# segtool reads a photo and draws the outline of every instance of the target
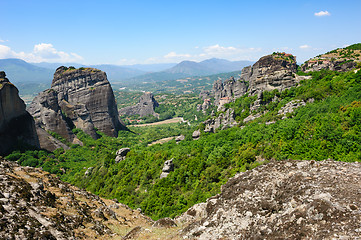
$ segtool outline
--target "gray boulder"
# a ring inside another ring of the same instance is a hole
[[[123,148],[119,149],[116,153],[116,155],[115,162],[118,163],[121,161],[125,160],[126,156],[130,150],[130,148]]]
[[[161,176],[160,174],[160,179],[167,177],[168,175],[171,171],[174,171],[174,166],[173,159],[165,161],[162,171]]]
[[[192,133],[192,137],[194,141],[195,140],[199,139],[200,135],[200,130],[199,129],[195,131]]]
[[[177,136],[175,139],[176,143],[180,143],[178,142],[185,140],[185,136],[183,135],[179,135],[181,136]]]

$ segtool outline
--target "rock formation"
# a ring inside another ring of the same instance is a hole
[[[86,191],[79,189],[61,181],[56,177],[37,168],[25,167],[21,167],[15,163],[2,160],[0,162],[0,213],[1,217],[0,222],[0,239],[56,239],[60,240],[71,239],[121,239],[126,233],[131,231],[135,227],[151,229],[154,222],[149,218],[123,204],[110,200],[103,199]]]
[[[318,162],[314,161],[288,161],[276,161],[260,166],[253,170],[238,174],[223,186],[220,194],[210,198],[204,203],[191,208],[176,220],[180,222],[194,222],[182,229],[183,239],[357,239],[361,238],[361,195],[360,191],[361,163],[336,162],[331,160]]]
[[[307,61],[301,66],[302,71],[306,72],[315,71],[319,71],[323,69],[327,70],[343,72],[352,70],[353,69],[360,65],[361,61],[361,44],[355,44],[345,48],[341,48],[333,50],[327,53],[319,55],[318,56]]]
[[[192,134],[193,141],[194,140],[200,139],[199,138],[201,134],[199,129],[197,130],[195,130]]]
[[[261,58],[252,66],[252,70],[249,72],[249,76],[245,77],[249,79],[249,87],[248,92],[252,95],[259,92],[266,91],[271,91],[275,89],[282,91],[286,89],[296,85],[297,82],[296,77],[297,68],[296,59],[293,55],[289,54],[279,53],[274,53],[274,54],[265,56]]]
[[[343,72],[348,71],[355,68],[358,62],[354,61],[350,61],[339,59],[332,60],[330,59],[325,59],[321,58],[319,59],[312,59],[304,63],[301,68],[303,72],[318,71],[319,71],[323,69],[327,70]]]
[[[215,81],[213,86],[214,100],[214,105],[218,106],[218,111],[224,111],[223,105],[227,103],[231,102],[247,93],[253,95],[259,94],[264,91],[271,91],[275,89],[282,91],[296,85],[298,81],[300,81],[302,77],[296,75],[297,68],[296,59],[293,55],[284,53],[273,53],[272,55],[268,55],[261,58],[252,66],[249,66],[242,69],[240,79],[236,80],[232,77],[223,83],[222,80]]]
[[[228,109],[223,113],[221,113],[217,116],[219,117],[213,117],[209,119],[204,122],[205,126],[204,132],[215,132],[215,130],[221,127],[221,129],[225,129],[231,127],[233,127],[237,125],[237,123],[234,118],[234,113],[233,109]]]
[[[174,166],[173,159],[169,160],[168,160],[164,162],[164,164],[161,175],[160,174],[160,179],[167,177],[170,172],[173,171],[174,171]]]
[[[222,80],[216,80],[213,86],[214,100],[214,104],[217,106],[222,105],[233,100],[238,98],[245,94],[247,90],[247,86],[245,82],[242,80],[235,80],[233,76],[231,78],[227,80],[223,83]]]
[[[236,81],[233,77],[223,83],[219,80],[215,81],[213,87],[214,99],[214,103],[217,107],[217,111],[226,111],[225,104],[233,102],[238,98],[246,94],[258,96],[257,100],[251,105],[251,111],[255,111],[261,106],[262,92],[267,91],[271,91],[276,89],[280,91],[290,88],[296,85],[301,80],[309,77],[300,76],[296,75],[297,68],[296,59],[293,55],[284,53],[273,53],[273,54],[265,56],[259,59],[253,66],[249,66],[242,69],[240,79]],[[234,118],[233,110],[228,111],[224,113],[221,113],[217,118],[213,117],[205,122],[206,127],[205,131],[209,132],[213,132],[221,126],[226,127],[231,127],[236,125]],[[245,121],[253,120],[253,116],[252,116]],[[199,106],[199,110],[203,110],[203,105]]]
[[[120,109],[119,112],[122,115],[140,115],[140,117],[144,117],[149,115],[158,116],[158,114],[154,112],[155,107],[159,106],[158,102],[155,100],[153,94],[149,92],[145,92],[140,98],[138,103],[134,106],[131,106]]]
[[[121,161],[125,160],[126,156],[130,150],[130,148],[123,148],[119,149],[116,153],[116,155],[115,162],[118,163]]]
[[[185,140],[185,136],[184,135],[180,135],[176,137],[175,140],[177,144],[182,141]]]
[[[203,104],[198,104],[197,107],[197,111],[202,111],[203,114],[206,114],[206,110],[210,108],[211,104],[211,99],[204,99],[203,102]]]
[[[51,88],[42,92],[34,99],[29,108],[29,111],[35,119],[36,124],[40,139],[40,144],[45,148],[49,150],[53,150],[58,147],[53,144],[49,146],[49,142],[47,132],[55,132],[70,142],[77,143],[77,140],[71,129],[75,127],[80,129],[91,136],[96,139],[97,135],[95,128],[109,136],[116,137],[119,130],[125,129],[124,124],[120,122],[113,92],[105,73],[99,70],[91,68],[79,68],[81,69],[67,68],[62,66],[57,69],[55,73]]]
[[[6,77],[6,73],[0,70],[0,155],[6,154],[13,150],[16,144],[28,144],[35,147],[40,147],[38,138],[36,132],[33,118],[31,116],[26,110],[25,104],[18,94],[18,90]]]

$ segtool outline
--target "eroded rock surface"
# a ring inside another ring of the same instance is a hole
[[[227,109],[224,113],[220,113],[217,117],[213,117],[209,119],[204,122],[205,126],[204,132],[215,132],[215,130],[219,128],[224,129],[231,127],[233,127],[237,125],[237,123],[234,118],[234,110],[232,109]]]
[[[227,182],[222,188],[221,193],[208,199],[205,205],[196,209],[192,208],[179,218],[181,222],[187,219],[195,221],[181,231],[184,239],[357,239],[361,238],[361,185],[360,181],[361,175],[361,163],[354,163],[338,162],[330,160],[317,162],[313,161],[275,161],[258,167],[250,171],[238,174]]]
[[[98,138],[95,128],[109,136],[117,137],[118,131],[126,128],[119,118],[114,96],[113,91],[108,81],[105,73],[99,70],[91,68],[84,68],[76,69],[63,67],[59,67],[55,73],[51,88],[40,93],[33,101],[28,109],[34,118],[38,129],[38,133],[44,130],[47,132],[55,132],[70,142],[77,143],[78,141],[73,133],[71,129],[75,127],[81,129],[94,138]],[[40,144],[45,148],[52,151],[58,147],[56,144],[49,145],[49,137],[43,132],[43,136],[40,140]]]
[[[104,199],[83,190],[79,189],[61,181],[55,176],[35,168],[27,167],[20,167],[16,163],[0,160],[0,239],[105,239],[119,239],[136,226],[142,226],[149,227],[153,224],[152,220],[122,204],[109,200]]]
[[[19,97],[18,90],[6,77],[6,73],[0,70],[0,155],[6,154],[13,150],[14,146],[19,143],[23,143],[31,145],[39,148],[39,141],[36,133],[34,121],[31,115],[26,111],[26,107],[24,101]]]
[[[249,88],[248,90],[251,95],[263,91],[271,91],[275,89],[282,91],[286,89],[296,85],[297,82],[295,73],[297,72],[297,66],[295,57],[289,54],[283,54],[274,54],[265,56],[259,59],[252,67],[252,69],[247,77],[249,80]]]
[[[149,115],[158,116],[158,114],[154,112],[155,107],[159,106],[158,102],[155,100],[153,94],[149,92],[145,92],[140,98],[138,103],[134,106],[131,106],[123,108],[119,110],[119,113],[123,115],[139,115],[140,117],[144,117]]]

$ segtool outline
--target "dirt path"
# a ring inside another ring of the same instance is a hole
[[[181,122],[184,120],[180,117],[175,117],[177,118],[168,119],[163,121],[151,123],[143,124],[133,125],[129,125],[127,126],[134,127],[142,127],[147,126],[160,125],[164,124],[175,123]]]
[[[160,139],[156,141],[149,143],[148,146],[151,146],[155,144],[161,144],[165,143],[174,139],[176,137],[172,136],[174,137],[169,137]]]

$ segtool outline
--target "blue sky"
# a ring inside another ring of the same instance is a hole
[[[1,12],[0,29],[0,58],[20,58],[30,62],[75,62],[89,64],[120,64],[179,62],[183,60],[192,60],[199,61],[214,57],[232,60],[257,60],[262,56],[277,51],[289,52],[297,56],[297,61],[302,62],[321,53],[351,44],[361,42],[361,27],[360,0],[279,1],[203,0],[172,0],[94,1],[56,1],[0,0]]]

